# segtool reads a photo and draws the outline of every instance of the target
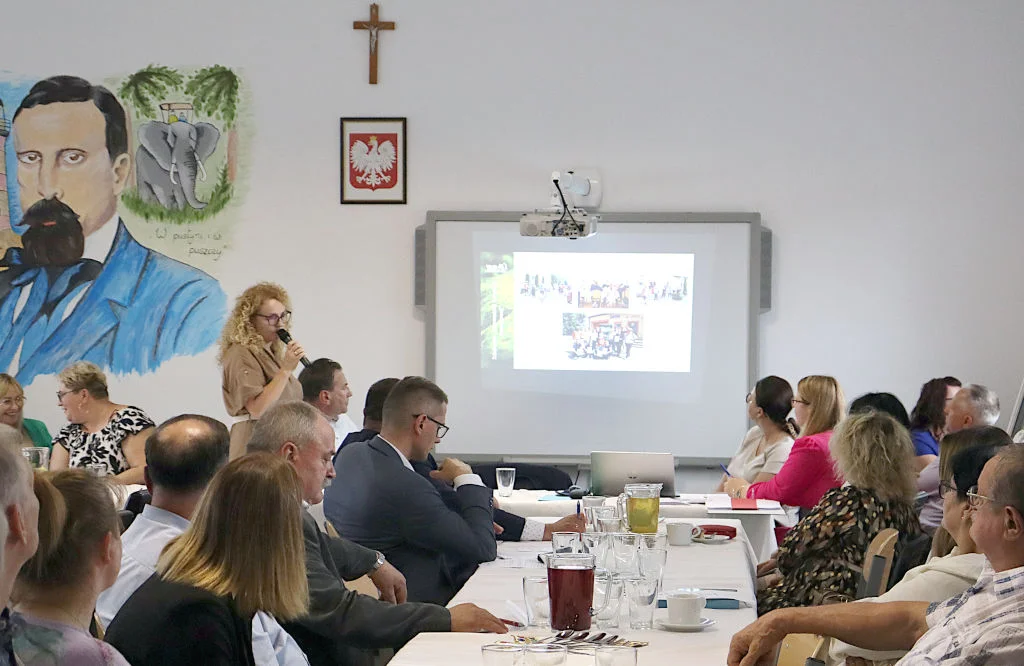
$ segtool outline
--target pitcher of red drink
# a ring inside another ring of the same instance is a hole
[[[595,556],[591,554],[556,554],[548,557],[548,582],[550,606],[550,619],[552,630],[588,630],[591,626],[591,618],[604,610],[610,598],[610,594],[603,595],[604,603],[600,608],[593,608],[595,576]],[[606,584],[611,585],[610,576]]]

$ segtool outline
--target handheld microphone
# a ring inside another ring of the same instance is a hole
[[[285,329],[278,329],[276,333],[278,337],[283,343],[287,344],[293,340],[289,332]],[[309,367],[311,363],[307,357],[303,356],[300,360],[305,367]]]

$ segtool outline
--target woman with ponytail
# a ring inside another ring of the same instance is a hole
[[[757,382],[754,388],[746,397],[747,415],[755,424],[746,434],[739,449],[727,467],[729,476],[751,483],[769,481],[778,473],[788,458],[797,434],[796,424],[787,417],[792,408],[793,391],[788,381],[776,376],[768,376]],[[724,474],[715,492],[723,492],[728,477]]]
[[[39,545],[35,555],[21,567],[14,585],[14,653],[23,666],[127,666],[128,662],[115,648],[92,637],[89,632],[97,597],[117,579],[121,561],[120,524],[108,484],[88,471],[77,468],[52,473],[36,472],[34,490],[39,503],[38,531]]]

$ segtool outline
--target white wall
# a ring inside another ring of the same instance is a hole
[[[181,0],[163,4],[110,0],[94,3],[37,0],[7,7],[3,40],[3,68],[26,74],[76,73],[97,79],[149,64],[224,64],[241,69],[249,84],[257,133],[246,205],[247,231],[221,263],[219,276],[230,297],[259,278],[280,281],[291,290],[297,315],[293,331],[313,355],[329,355],[343,362],[357,395],[351,412],[357,417],[366,386],[381,376],[423,372],[425,330],[413,306],[412,232],[429,209],[525,209],[546,203],[548,172],[581,164],[601,168],[606,186],[605,211],[758,210],[776,234],[775,310],[762,318],[761,370],[795,380],[807,373],[834,374],[852,397],[867,390],[892,390],[911,405],[923,380],[945,373],[988,384],[1001,394],[1008,413],[1024,370],[1019,338],[1024,320],[1015,291],[1022,281],[1024,118],[1024,3],[1014,0],[915,0],[744,2],[739,0],[618,2],[579,0],[486,3],[467,0],[386,0],[381,19],[398,21],[398,31],[382,35],[379,86],[367,86],[367,36],[350,25],[368,15],[368,2]],[[408,206],[340,206],[338,202],[338,120],[339,116],[408,116]],[[175,364],[154,378],[124,384],[117,398],[134,400],[160,418],[185,408],[222,415],[217,371],[211,356]],[[49,421],[60,423],[49,393],[39,393]]]

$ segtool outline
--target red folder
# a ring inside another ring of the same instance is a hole
[[[746,498],[733,498],[731,501],[731,508],[734,510],[757,510],[758,508],[756,499]]]

